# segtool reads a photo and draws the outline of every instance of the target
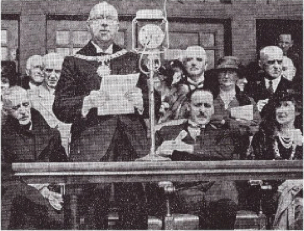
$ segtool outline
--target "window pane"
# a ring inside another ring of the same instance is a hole
[[[73,44],[85,45],[89,40],[90,40],[91,36],[87,31],[73,31]]]
[[[207,62],[208,64],[207,69],[210,70],[208,69],[213,69],[215,64],[215,51],[213,50],[206,50],[207,58]]]
[[[56,48],[56,52],[64,56],[66,56],[70,55],[70,49],[68,48]]]
[[[61,45],[65,45],[69,44],[69,31],[56,31],[56,44]]]
[[[7,30],[1,30],[1,44],[7,44]]]
[[[8,60],[8,48],[6,47],[1,47],[1,60]]]
[[[200,37],[201,39],[201,43],[204,48],[209,47],[213,47],[215,45],[214,38],[214,34],[212,33],[201,33]]]
[[[190,33],[180,32],[170,32],[169,36],[170,42],[170,49],[185,49],[190,45],[188,44],[194,45],[198,45],[199,43],[199,34],[194,32],[193,33],[189,32]]]

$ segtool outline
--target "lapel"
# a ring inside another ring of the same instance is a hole
[[[279,83],[275,93],[276,95],[281,94],[287,91],[287,90],[290,86],[290,81],[289,81],[282,77]]]
[[[183,130],[187,132],[187,136],[186,136],[181,140],[184,142],[188,144],[195,144],[195,140],[191,135],[188,129],[189,125],[188,121],[184,124],[183,129]]]
[[[50,92],[44,87],[46,86],[42,86],[38,88],[38,93],[39,103],[42,108],[43,108],[54,117],[53,114],[52,107],[49,106],[49,103],[53,104],[54,103],[49,101],[53,101],[50,95],[49,96]]]
[[[89,56],[97,56],[96,48],[95,47],[92,43],[91,40],[89,43],[76,53],[79,54]]]

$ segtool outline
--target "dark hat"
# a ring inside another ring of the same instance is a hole
[[[240,69],[241,64],[239,59],[237,57],[233,56],[225,56],[221,58],[218,61],[215,69],[218,70],[229,69],[233,69],[239,71]]]

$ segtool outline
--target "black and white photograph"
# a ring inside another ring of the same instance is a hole
[[[303,230],[303,0],[1,0],[1,230]]]

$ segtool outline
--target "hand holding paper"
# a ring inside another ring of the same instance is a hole
[[[97,108],[105,104],[109,97],[108,96],[105,92],[98,90],[99,91],[94,90],[92,91],[91,91],[90,95],[86,96],[83,101],[82,114],[83,117],[87,117],[86,116],[91,108]]]
[[[139,73],[135,74],[125,75],[114,75],[104,76],[101,83],[100,91],[105,93],[107,95],[107,99],[104,104],[98,106],[98,115],[129,114],[134,113],[134,107],[137,107],[139,109],[143,109],[142,96],[141,90],[138,88],[136,86],[139,77]]]
[[[141,89],[140,89],[136,87],[131,89],[125,94],[125,96],[133,105],[136,108],[141,112],[143,112],[143,95]]]

